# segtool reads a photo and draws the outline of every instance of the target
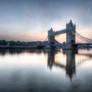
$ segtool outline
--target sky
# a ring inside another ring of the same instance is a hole
[[[47,34],[48,30],[52,27],[55,31],[62,29],[64,29],[66,25],[66,23],[68,23],[71,18],[74,24],[76,24],[76,31],[80,33],[80,34],[86,36],[84,37],[92,38],[92,11],[91,13],[92,7],[92,0],[0,0],[0,39],[7,40],[25,41],[43,41],[47,38]],[[63,41],[65,40],[65,33],[64,35],[60,35],[56,37],[57,40],[62,42]]]

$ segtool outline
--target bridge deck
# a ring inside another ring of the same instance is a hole
[[[92,45],[92,43],[76,43],[76,45]]]

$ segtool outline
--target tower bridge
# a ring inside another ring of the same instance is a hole
[[[66,24],[66,28],[62,30],[57,31],[53,31],[52,27],[48,32],[48,43],[50,44],[54,44],[55,42],[55,36],[57,35],[66,33],[66,45],[65,45],[67,49],[71,49],[73,45],[74,43],[75,45],[75,39],[76,33],[75,29],[76,31],[76,26],[73,24],[71,20],[70,19],[70,23],[68,24]]]
[[[48,43],[50,46],[54,46],[56,41],[55,38],[56,35],[62,34],[66,33],[66,43],[64,45],[65,50],[66,49],[70,49],[80,47],[84,47],[82,46],[87,47],[92,47],[92,39],[90,39],[79,34],[76,30],[76,25],[73,24],[72,20],[70,20],[70,21],[67,25],[66,23],[66,28],[62,30],[56,31],[55,31],[51,28],[48,32]],[[76,43],[76,36],[80,39],[87,42],[89,43],[83,43],[85,44],[80,43]]]

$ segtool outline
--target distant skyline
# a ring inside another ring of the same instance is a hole
[[[77,28],[76,29],[79,33],[86,36],[87,37],[92,38],[92,11],[91,13],[92,7],[92,1],[90,0],[0,0],[0,39],[8,40],[12,40],[29,41],[41,41],[45,39],[47,34],[47,32],[51,27],[55,30],[59,30],[65,28],[67,21],[68,23],[71,18],[74,23],[75,23]],[[65,35],[59,35],[61,36],[55,38],[59,41],[64,41],[65,37]]]

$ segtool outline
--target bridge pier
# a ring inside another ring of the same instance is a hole
[[[75,32],[76,26],[72,23],[71,19],[69,23],[70,24],[66,24],[66,40],[65,49],[71,49],[75,48],[75,44],[76,36],[76,30]]]
[[[55,45],[55,37],[53,29],[51,28],[48,32],[48,43],[50,47],[54,47]]]

